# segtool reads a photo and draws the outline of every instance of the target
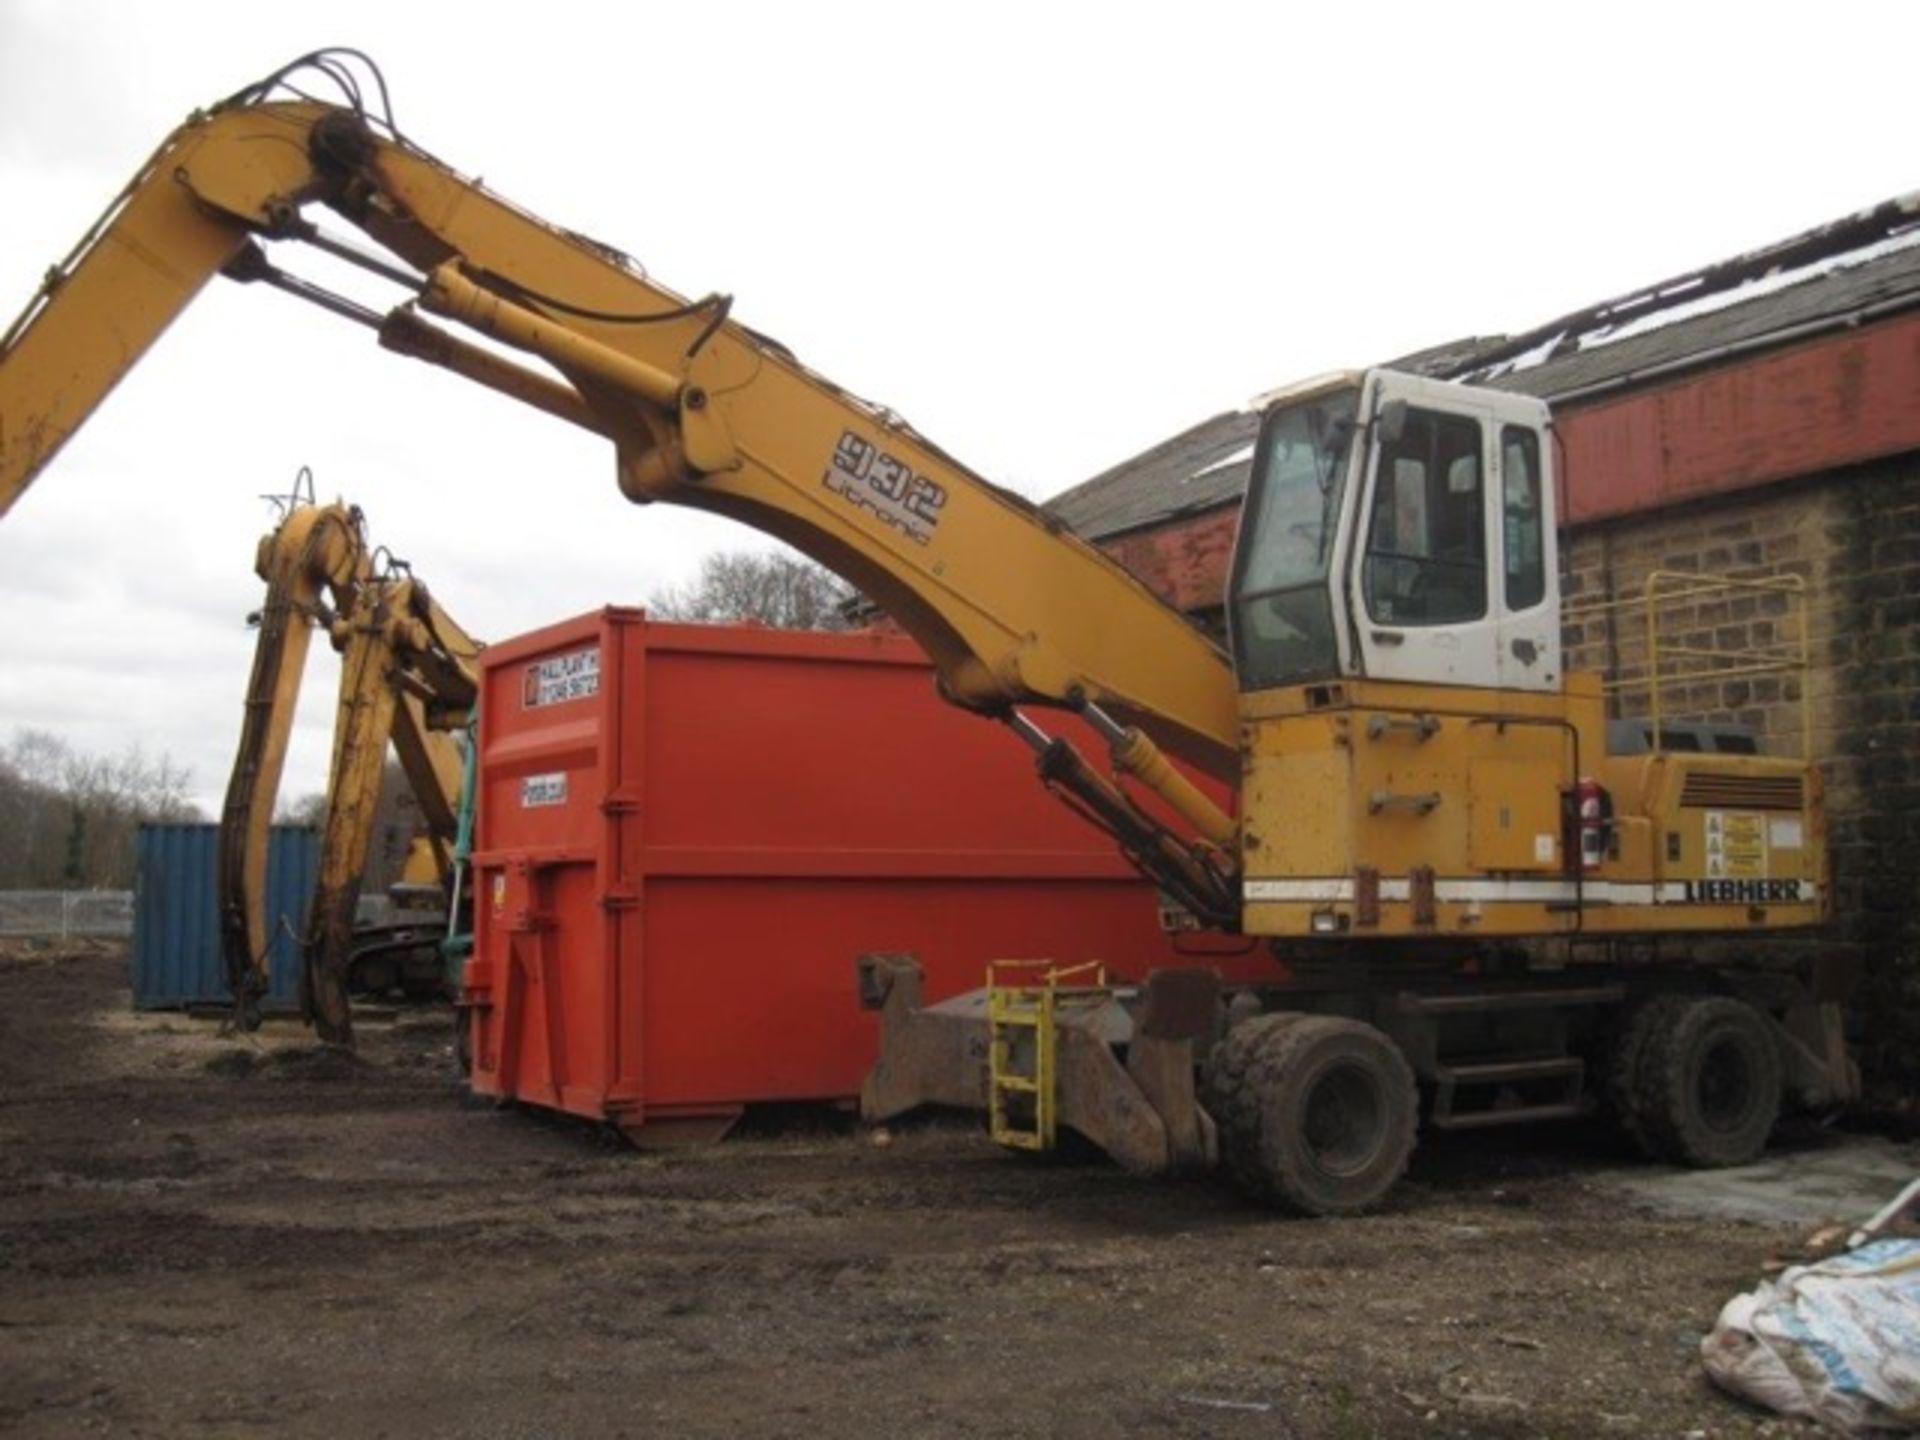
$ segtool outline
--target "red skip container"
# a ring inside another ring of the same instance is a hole
[[[873,633],[835,635],[651,622],[638,610],[611,608],[489,647],[484,653],[478,825],[474,861],[475,945],[462,998],[472,1007],[473,1090],[615,1122],[642,1142],[721,1133],[752,1102],[852,1100],[876,1052],[878,1018],[857,1006],[856,956],[868,951],[912,951],[924,965],[930,1000],[980,986],[994,958],[1101,959],[1121,977],[1184,962],[1157,924],[1155,891],[1121,860],[1106,839],[1043,790],[1026,749],[1009,731],[939,701],[929,663],[910,639]],[[1069,717],[1044,718],[1094,756],[1100,743]],[[1222,968],[1253,976],[1263,962],[1242,956]]]

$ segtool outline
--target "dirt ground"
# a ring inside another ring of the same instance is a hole
[[[271,1026],[264,1042],[219,1037],[213,1022],[130,1014],[120,953],[0,951],[0,1429],[35,1434],[423,1436],[1261,1436],[1733,1436],[1797,1430],[1726,1400],[1700,1374],[1695,1347],[1722,1303],[1798,1246],[1807,1228],[1678,1219],[1635,1208],[1603,1180],[1622,1153],[1598,1128],[1428,1138],[1390,1211],[1355,1221],[1286,1221],[1247,1207],[1217,1184],[1137,1182],[1101,1164],[1025,1163],[954,1123],[906,1130],[880,1150],[842,1123],[789,1123],[698,1151],[639,1155],[584,1126],[470,1100],[454,1077],[449,1020],[438,1012],[365,1027],[358,1060],[316,1051],[296,1025]]]

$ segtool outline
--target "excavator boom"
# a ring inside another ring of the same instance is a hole
[[[1226,657],[1178,612],[1028,503],[971,473],[897,418],[810,372],[781,347],[731,320],[723,296],[690,302],[652,282],[614,250],[526,214],[442,164],[356,107],[266,99],[264,83],[187,122],[167,140],[0,343],[0,512],[9,507],[125,372],[215,272],[280,286],[377,329],[385,346],[430,361],[607,436],[616,444],[621,488],[634,501],[663,500],[727,515],[782,539],[849,578],[915,636],[933,657],[950,700],[1004,718],[1019,704],[1098,708],[1230,783],[1238,776],[1236,692]],[[293,278],[267,260],[260,241],[315,244],[412,290],[412,300],[383,315]],[[327,236],[313,218],[322,209],[344,218],[388,252],[377,257]],[[461,330],[544,360],[565,383],[464,337]]]

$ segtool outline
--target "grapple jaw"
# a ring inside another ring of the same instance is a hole
[[[1214,1031],[1218,1013],[1218,980],[1211,972],[1181,969],[1154,972],[1142,987],[1078,987],[1074,1003],[1053,1010],[1051,1060],[1032,1077],[1049,1091],[1056,1121],[1096,1145],[1129,1172],[1149,1175],[1210,1169],[1218,1160],[1215,1124],[1199,1103],[1195,1079],[1201,1048]],[[995,1040],[992,990],[983,987],[928,1007],[923,1001],[923,973],[911,954],[869,954],[859,960],[861,1004],[881,1014],[880,1053],[862,1088],[862,1116],[874,1124],[929,1106],[984,1112],[993,1110]]]

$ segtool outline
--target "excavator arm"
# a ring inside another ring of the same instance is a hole
[[[223,807],[218,849],[218,894],[224,968],[242,1025],[256,1023],[260,998],[267,992],[269,942],[264,906],[267,842],[310,642],[316,626],[329,630],[354,608],[371,569],[359,510],[337,503],[296,508],[260,545],[255,568],[268,585],[246,697],[241,736]]]
[[[384,347],[428,361],[607,437],[615,445],[619,486],[631,500],[679,503],[733,518],[784,540],[857,584],[927,649],[949,700],[1008,722],[1040,755],[1043,776],[1118,839],[1131,858],[1212,923],[1233,926],[1238,902],[1229,874],[1234,823],[1167,763],[1162,747],[1230,784],[1238,783],[1238,700],[1228,661],[1210,641],[1125,571],[1030,504],[975,475],[895,416],[812,373],[782,347],[732,320],[725,296],[689,301],[654,282],[616,250],[525,213],[439,162],[356,102],[343,106],[268,98],[286,71],[191,119],[170,137],[0,342],[0,511],[11,504],[159,333],[215,273],[285,289],[376,331]],[[1023,704],[1081,710],[1110,736],[1116,767],[1158,792],[1202,837],[1181,841],[1114,784],[1019,712]],[[294,277],[269,259],[262,241],[280,250],[319,247],[408,292],[397,307],[379,312]],[[331,214],[380,245],[378,254],[321,228]]]
[[[371,580],[352,618],[347,621],[320,866],[302,945],[302,1009],[324,1040],[350,1045],[352,1036],[349,982],[358,901],[371,845],[389,743],[395,749],[421,808],[440,888],[450,896],[463,768],[462,757],[452,733],[469,725],[478,694],[478,645],[432,601],[425,586],[411,576]]]
[[[355,943],[355,912],[370,848],[389,742],[397,752],[423,812],[438,879],[450,891],[463,761],[451,732],[467,727],[476,701],[479,645],[436,604],[424,584],[403,569],[374,573],[359,509],[337,504],[296,507],[260,547],[257,569],[268,583],[242,733],[221,826],[219,886],[224,962],[242,1023],[252,1025],[267,987],[269,945],[264,905],[267,840],[311,634],[322,628],[343,657],[319,869],[302,940],[302,1008],[325,1039],[351,1043],[348,970]]]

